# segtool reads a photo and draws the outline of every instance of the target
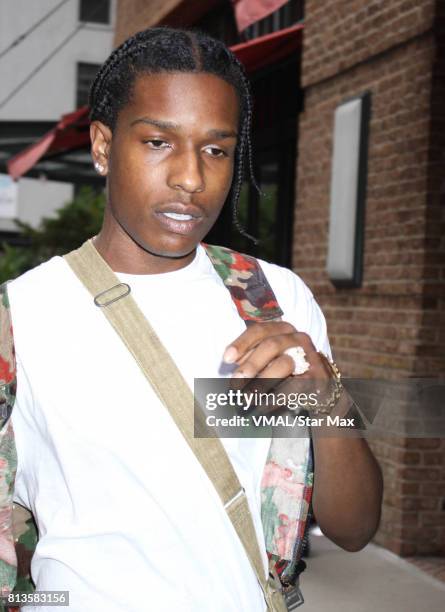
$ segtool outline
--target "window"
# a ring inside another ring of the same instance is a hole
[[[110,0],[80,0],[79,22],[88,22],[104,24],[110,24]]]
[[[84,106],[88,104],[89,91],[93,80],[100,67],[100,64],[78,63],[77,66],[77,87],[76,108]]]

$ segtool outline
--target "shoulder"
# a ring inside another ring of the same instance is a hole
[[[26,272],[17,278],[8,283],[8,291],[10,295],[15,295],[24,292],[34,291],[43,286],[54,283],[68,268],[62,257],[56,256],[45,262]]]
[[[76,278],[63,257],[56,256],[32,269],[8,283],[8,291],[11,308],[11,313],[13,324],[19,312],[29,316],[48,308],[59,308],[61,303],[65,303],[77,285]]]
[[[47,331],[52,329],[54,323],[69,308],[75,308],[78,293],[77,280],[68,265],[62,257],[56,256],[25,273],[16,279],[8,283],[8,292],[11,316],[14,332],[16,347],[21,347],[29,336],[35,337],[39,330],[44,327]]]

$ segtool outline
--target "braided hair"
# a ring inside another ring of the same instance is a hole
[[[233,221],[239,232],[255,242],[258,242],[244,230],[238,219],[238,204],[245,172],[246,161],[250,178],[255,186],[259,190],[253,174],[251,135],[252,121],[252,101],[249,82],[242,64],[230,50],[221,42],[200,32],[164,27],[156,27],[139,32],[127,40],[113,51],[98,72],[91,87],[89,101],[91,121],[99,120],[113,130],[116,124],[119,111],[130,101],[136,77],[140,75],[167,72],[203,72],[212,74],[221,78],[233,86],[237,92],[240,103],[239,137],[235,154],[235,165],[234,178],[229,196],[232,206]]]

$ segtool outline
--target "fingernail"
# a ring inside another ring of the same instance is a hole
[[[238,352],[236,348],[232,346],[229,346],[224,353],[223,358],[223,360],[227,363],[234,363],[238,355]]]
[[[244,378],[246,377],[244,373],[239,371],[238,371],[233,374],[232,378]]]

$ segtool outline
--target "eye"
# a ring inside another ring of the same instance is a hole
[[[218,147],[212,146],[210,146],[205,149],[213,157],[227,157],[227,153],[223,150]]]
[[[169,143],[161,139],[152,139],[143,141],[145,143],[143,144],[148,144],[151,148],[155,150],[159,150],[170,147]]]

